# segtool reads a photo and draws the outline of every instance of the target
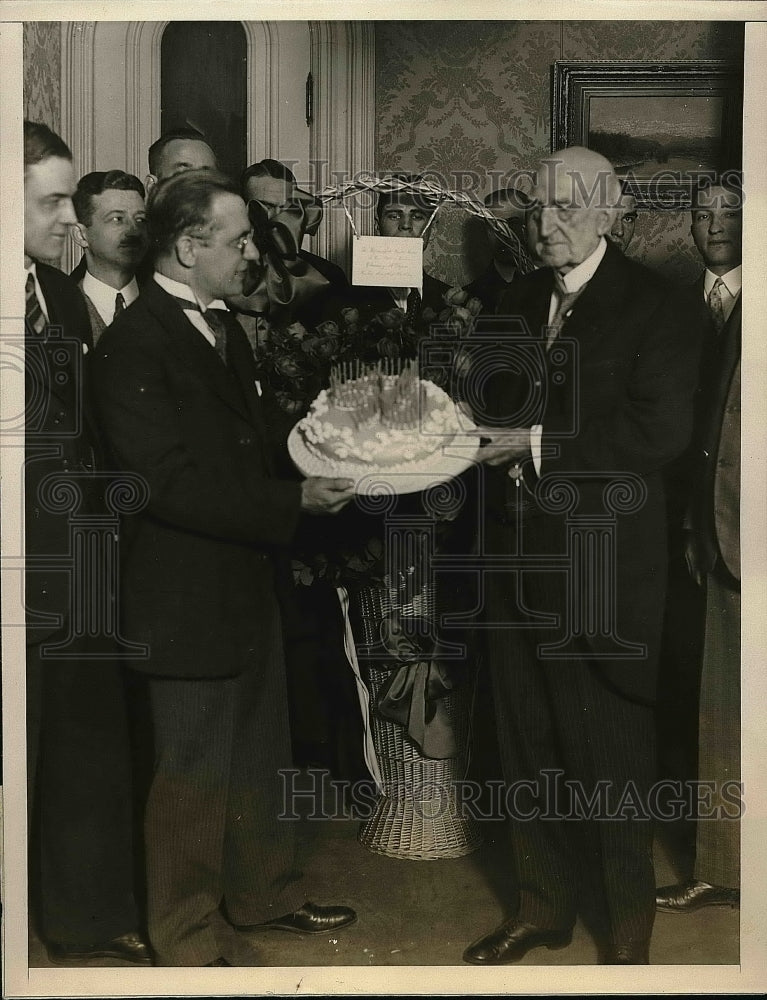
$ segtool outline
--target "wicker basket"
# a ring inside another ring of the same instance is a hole
[[[371,727],[374,745],[383,783],[383,789],[371,818],[361,825],[357,839],[370,850],[387,856],[415,860],[431,860],[463,856],[478,848],[482,841],[475,821],[463,813],[455,785],[464,778],[468,760],[470,685],[464,683],[444,697],[444,703],[453,726],[458,754],[448,759],[425,758],[401,725],[383,718],[371,708]],[[374,647],[378,641],[381,620],[393,607],[404,617],[434,613],[433,593],[424,590],[407,603],[398,603],[396,591],[366,588],[351,597],[352,627],[361,646]],[[363,660],[363,673],[374,707],[380,690],[390,676],[390,665]]]

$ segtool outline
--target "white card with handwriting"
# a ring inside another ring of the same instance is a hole
[[[357,285],[392,287],[421,287],[423,279],[423,240],[419,237],[408,237],[361,236],[353,239],[352,284]]]

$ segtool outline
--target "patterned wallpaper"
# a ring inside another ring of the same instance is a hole
[[[61,26],[59,22],[25,22],[23,28],[24,100],[25,116],[31,120],[43,122],[54,130],[59,133],[61,124],[60,83],[61,69]]]
[[[376,22],[377,170],[436,171],[457,183],[453,171],[475,171],[483,183],[476,193],[481,197],[500,184],[505,172],[530,169],[550,148],[550,73],[556,59],[622,59],[626,60],[729,59],[742,62],[743,26],[736,23],[662,22],[555,22],[476,21],[468,22]],[[699,259],[690,239],[688,212],[641,211],[629,254],[683,281],[692,278],[699,269]],[[425,255],[426,268],[441,279],[460,285],[482,270],[489,260],[473,221],[461,210],[444,208]]]

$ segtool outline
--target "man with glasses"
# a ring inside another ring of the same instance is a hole
[[[256,366],[242,328],[224,306],[223,298],[240,292],[249,261],[258,260],[245,204],[228,181],[212,170],[184,171],[157,187],[148,209],[149,232],[156,249],[154,278],[101,338],[95,358],[96,392],[104,428],[119,468],[141,475],[148,485],[148,506],[124,526],[123,631],[147,648],[147,660],[134,664],[147,675],[155,736],[155,768],[145,814],[149,933],[159,964],[170,966],[259,964],[250,944],[235,932],[273,929],[309,933],[333,933],[356,918],[346,906],[321,907],[305,902],[305,890],[293,872],[293,825],[278,818],[282,810],[280,770],[291,766],[284,669],[274,574],[302,513],[329,514],[339,510],[352,496],[347,480],[282,481],[275,477],[267,407],[258,393]]]

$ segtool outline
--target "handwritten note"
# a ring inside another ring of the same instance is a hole
[[[361,285],[391,287],[420,287],[422,283],[423,258],[423,240],[419,237],[404,238],[400,237],[362,236],[353,240],[352,285]]]

